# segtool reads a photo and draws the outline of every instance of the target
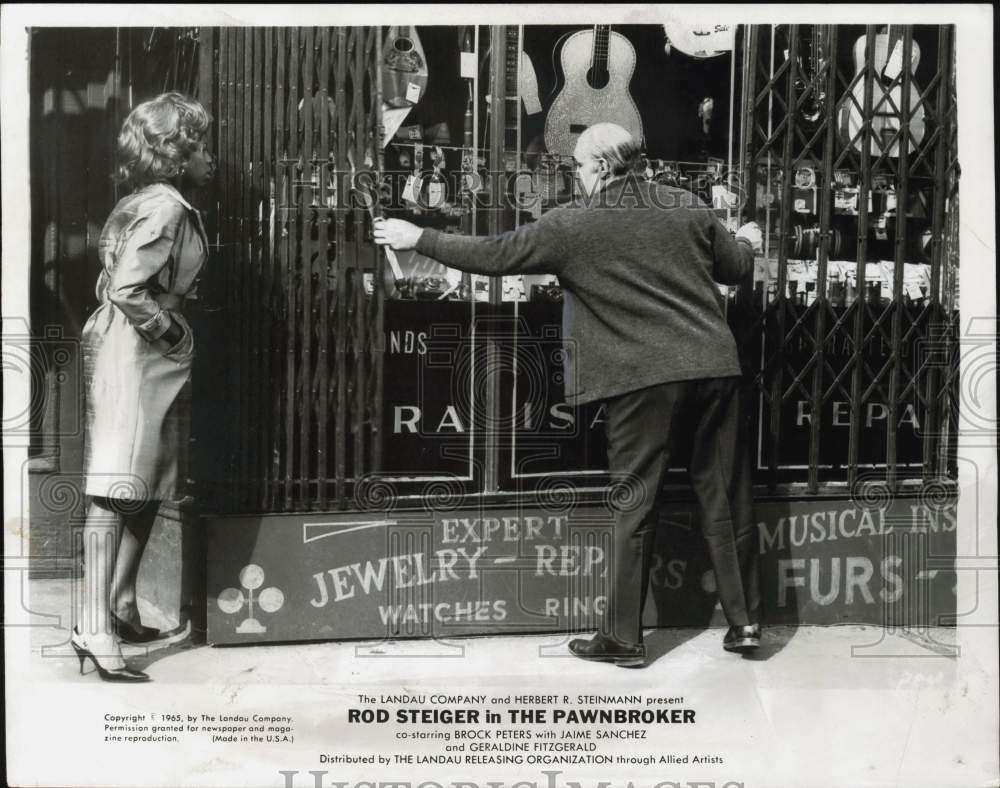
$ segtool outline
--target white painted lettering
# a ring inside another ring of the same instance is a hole
[[[878,420],[883,421],[887,419],[888,413],[888,409],[883,403],[870,402],[867,407],[866,427],[871,427],[874,421]]]
[[[462,424],[454,405],[449,405],[437,427],[436,431],[441,432],[446,428],[458,433],[466,432]]]
[[[778,564],[778,607],[786,607],[788,603],[788,588],[805,587],[805,577],[794,573],[804,570],[805,566],[805,559],[801,558],[779,559]]]
[[[831,567],[829,587],[826,593],[822,593],[820,587],[821,559],[815,558],[810,559],[811,568],[810,573],[810,594],[813,601],[823,607],[832,604],[839,595],[841,570],[840,565],[840,557],[832,557],[831,562]]]
[[[458,552],[449,548],[436,551],[437,563],[438,580],[443,581],[449,579],[459,579],[458,574],[453,570],[458,560]]]
[[[572,428],[575,424],[575,416],[569,406],[564,403],[558,403],[551,406],[549,411],[550,419],[549,428],[560,430],[567,430]]]
[[[860,592],[866,603],[871,604],[875,602],[868,586],[873,574],[873,566],[870,558],[853,556],[846,558],[846,593],[845,600],[846,604],[852,604],[854,600],[854,593],[856,588]]]
[[[535,575],[540,576],[547,573],[554,576],[558,574],[552,566],[557,556],[557,551],[552,545],[536,545],[536,568]]]
[[[313,574],[319,589],[319,598],[310,600],[310,604],[314,607],[323,607],[328,603],[329,599],[328,592],[324,577],[324,572]]]
[[[421,417],[421,409],[415,406],[395,406],[394,411],[394,433],[399,434],[403,431],[403,427],[406,427],[406,431],[412,433],[417,433],[417,424]],[[402,416],[404,411],[409,415],[405,418]]]
[[[883,578],[883,587],[878,594],[884,603],[895,603],[902,597],[903,591],[903,579],[898,573],[892,570],[893,567],[897,567],[902,563],[902,559],[898,556],[887,556],[881,563],[881,570]],[[892,586],[891,590],[887,589],[886,582]]]
[[[335,601],[340,601],[354,596],[355,592],[354,587],[348,584],[347,576],[350,570],[350,567],[337,567],[339,568],[327,570],[333,582]]]
[[[486,547],[478,547],[471,555],[466,552],[464,548],[458,548],[458,553],[467,561],[469,569],[468,578],[473,579],[477,577],[477,570],[476,565],[478,560],[486,551]]]

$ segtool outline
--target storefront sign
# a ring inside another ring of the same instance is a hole
[[[605,608],[610,585],[613,521],[608,507],[571,505],[559,510],[542,508],[285,515],[221,518],[209,521],[209,641],[216,644],[353,638],[442,637],[475,634],[524,633],[593,629]],[[787,624],[867,623],[925,625],[954,610],[955,504],[930,507],[918,501],[898,499],[884,505],[864,506],[846,500],[762,503],[756,506],[765,622]],[[694,510],[672,505],[661,514],[644,621],[651,626],[704,626],[723,623],[715,592],[715,583]]]

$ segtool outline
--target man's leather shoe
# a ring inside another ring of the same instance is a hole
[[[725,650],[740,653],[747,653],[756,650],[760,645],[760,640],[761,632],[759,624],[744,626],[731,626],[728,631],[724,639],[723,646]]]
[[[579,658],[593,661],[606,662],[625,667],[643,666],[645,662],[645,647],[641,644],[623,644],[598,633],[592,639],[575,639],[570,641],[568,646],[571,653]]]

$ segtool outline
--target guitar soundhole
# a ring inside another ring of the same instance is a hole
[[[397,38],[394,44],[395,50],[402,52],[406,52],[410,51],[413,47],[412,41],[408,39],[404,38]]]
[[[587,76],[588,85],[595,90],[601,90],[607,86],[610,79],[608,68],[599,66],[588,69]]]

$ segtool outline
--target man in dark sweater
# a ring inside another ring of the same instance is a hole
[[[760,246],[760,231],[751,222],[732,237],[709,208],[690,192],[635,179],[639,146],[621,126],[604,122],[588,128],[580,137],[574,153],[581,196],[515,231],[491,237],[467,237],[445,234],[391,218],[376,221],[375,242],[399,250],[414,249],[453,268],[486,275],[555,273],[564,291],[563,325],[566,401],[574,406],[598,400],[605,402],[609,466],[613,478],[637,505],[616,514],[612,589],[600,632],[592,639],[570,641],[570,651],[579,657],[629,666],[645,664],[641,624],[655,523],[655,500],[670,462],[680,460],[688,465],[717,579],[720,600],[730,626],[723,645],[734,652],[757,648],[760,636],[756,530],[753,517],[748,445],[740,405],[740,370],[734,338],[726,322],[718,284],[737,284],[753,270],[753,249]],[[677,457],[675,434],[681,424],[694,424],[694,446],[690,457]]]

